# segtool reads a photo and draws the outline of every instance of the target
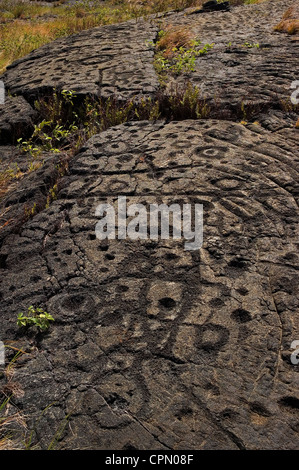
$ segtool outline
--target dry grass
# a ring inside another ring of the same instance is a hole
[[[15,166],[0,170],[0,199],[1,199],[13,182],[22,178],[23,174],[19,169],[18,166]],[[2,163],[0,159],[0,164]],[[0,217],[1,219],[1,215],[0,213]]]
[[[5,24],[0,27],[0,46],[1,50],[0,59],[0,72],[2,71],[13,61],[28,54],[31,50],[35,49],[46,43],[55,39],[55,31],[49,24],[42,22],[32,23],[23,21],[18,19],[12,22]]]
[[[20,449],[20,442],[17,441],[13,435],[15,429],[21,429],[26,430],[26,423],[24,415],[14,406],[11,403],[12,397],[23,397],[24,392],[19,383],[14,380],[14,374],[17,363],[22,357],[26,353],[22,350],[18,349],[11,345],[7,345],[8,348],[16,352],[5,368],[4,375],[6,379],[6,383],[1,391],[0,412],[0,450],[16,450]]]
[[[98,26],[126,21],[130,19],[142,17],[173,9],[182,9],[201,4],[203,0],[150,0],[145,2],[136,0],[108,0],[104,2],[100,0],[92,0],[88,2],[82,0],[72,5],[61,2],[50,5],[38,5],[39,2],[25,3],[20,0],[3,0],[0,5],[0,73],[4,72],[7,66],[15,60],[26,55],[33,50],[60,37],[66,36]]]
[[[282,20],[275,26],[274,30],[280,32],[284,32],[291,35],[296,34],[299,32],[299,7],[298,5],[294,5],[289,8],[286,11],[283,16]]]
[[[110,24],[153,15],[172,10],[181,10],[188,8],[201,6],[205,0],[92,0],[80,0],[73,4],[68,4],[63,0],[49,4],[39,4],[39,2],[28,2],[20,0],[1,0],[0,7],[0,74],[5,71],[6,67],[15,60],[26,55],[31,51],[59,37],[66,36],[101,25]],[[264,0],[231,0],[232,4],[257,3]],[[175,36],[188,39],[187,33],[177,31],[173,38],[174,44],[176,40]]]
[[[157,43],[157,50],[163,52],[164,57],[169,58],[173,57],[173,51],[182,47],[188,50],[192,46],[192,42],[194,39],[192,35],[190,30],[186,27],[174,27],[170,25],[166,30],[161,33],[163,33]]]
[[[60,37],[70,35],[86,29],[89,29],[108,22],[108,20],[98,15],[87,14],[83,15],[78,9],[77,14],[62,17],[52,18],[47,20],[43,19],[39,19],[34,21],[26,21],[18,19],[8,23],[0,25],[0,73],[4,71],[7,66],[15,60],[24,56],[33,50]]]

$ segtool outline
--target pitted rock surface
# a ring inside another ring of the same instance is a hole
[[[298,365],[291,363],[291,342],[299,340],[298,291],[298,135],[293,114],[275,104],[289,97],[291,81],[296,80],[296,40],[272,30],[293,1],[271,1],[235,8],[228,12],[174,13],[165,16],[163,24],[188,25],[203,42],[216,42],[212,51],[197,60],[196,71],[188,77],[211,100],[218,97],[224,105],[237,107],[245,100],[263,104],[257,122],[244,124],[220,119],[172,122],[131,122],[111,128],[89,140],[70,161],[67,175],[61,179],[55,201],[28,221],[22,220],[25,205],[44,200],[57,176],[59,156],[45,154],[43,167],[27,175],[1,199],[0,264],[0,340],[26,352],[18,361],[13,376],[14,395],[10,402],[10,411],[17,410],[27,418],[27,430],[35,429],[34,444],[46,450],[67,415],[71,420],[58,444],[61,449],[298,449],[299,416]],[[50,43],[14,63],[3,76],[7,88],[21,106],[28,105],[22,119],[32,125],[33,100],[55,87],[75,90],[80,95],[110,96],[116,92],[119,99],[155,93],[160,85],[154,70],[152,45],[162,24],[140,21],[96,29]],[[185,250],[185,239],[99,240],[95,234],[97,205],[107,202],[116,205],[119,196],[126,196],[128,204],[203,204],[203,246],[198,250]],[[17,313],[26,312],[29,305],[43,308],[56,318],[46,333],[39,334],[16,327]],[[18,150],[1,141],[0,157],[5,166],[16,160],[24,172],[26,164]],[[6,374],[0,377],[0,389],[9,392]],[[243,47],[246,42],[260,47]]]
[[[40,97],[54,88],[72,90],[80,95],[105,96],[115,95],[122,100],[140,94],[152,94],[158,86],[158,82],[153,65],[153,49],[148,42],[155,40],[158,29],[155,25],[141,21],[130,21],[126,23],[95,28],[72,36],[54,41],[32,52],[26,57],[14,62],[7,70],[2,77],[6,87],[11,93],[24,96],[31,101],[35,98]]]
[[[262,110],[289,98],[291,82],[297,79],[296,71],[299,66],[298,42],[291,36],[274,31],[274,27],[279,23],[286,9],[295,3],[291,0],[269,0],[261,3],[231,8],[230,11],[220,11],[197,13],[192,8],[180,13],[171,13],[162,18],[154,18],[149,22],[141,20],[95,28],[67,38],[63,38],[35,50],[26,57],[14,62],[2,77],[7,88],[11,93],[24,96],[31,101],[35,98],[56,87],[75,91],[79,94],[107,97],[113,95],[121,99],[131,98],[137,95],[152,95],[158,90],[159,84],[153,65],[154,48],[150,43],[155,42],[159,29],[174,26],[185,26],[203,43],[215,44],[208,54],[197,59],[194,72],[187,74],[192,83],[200,88],[205,99],[234,108],[239,107],[243,103],[259,106]],[[180,82],[186,79],[185,75],[171,81]]]
[[[299,42],[289,35],[283,35],[274,31],[274,27],[279,23],[285,10],[295,2],[273,0],[268,2],[236,7],[227,12],[201,13],[187,14],[183,12],[166,18],[166,26],[179,25],[187,27],[203,43],[214,44],[213,48],[207,54],[196,59],[195,71],[189,74],[192,83],[200,88],[204,97],[209,101],[220,102],[229,107],[239,106],[244,103],[267,108],[270,105],[287,99],[290,94],[290,83],[297,78],[297,70],[299,66],[298,51]],[[176,81],[182,81],[180,76]]]
[[[13,402],[29,415],[37,417],[50,402],[56,404],[43,419],[43,442],[50,438],[58,419],[71,412],[71,430],[62,441],[62,448],[119,449],[295,449],[298,441],[298,367],[290,363],[290,344],[298,335],[298,178],[298,154],[288,142],[284,131],[267,132],[258,125],[244,126],[230,122],[191,121],[181,122],[131,123],[113,128],[91,139],[71,163],[70,170],[57,201],[24,225],[20,233],[7,238],[1,249],[2,277],[0,289],[3,299],[1,319],[2,329],[9,336],[17,334],[14,313],[25,310],[28,304],[42,305],[55,316],[56,322],[35,347],[29,359],[15,372],[15,380],[22,384],[24,395]],[[98,240],[95,234],[95,208],[102,202],[114,202],[119,195],[127,195],[127,203],[202,203],[204,210],[204,243],[199,251],[185,251],[183,240]]]

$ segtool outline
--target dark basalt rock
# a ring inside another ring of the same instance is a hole
[[[36,99],[43,96],[55,88],[73,90],[80,96],[108,97],[115,94],[119,99],[127,99],[137,95],[150,95],[156,91],[159,85],[153,65],[153,47],[148,44],[154,40],[158,30],[157,26],[140,20],[126,23],[99,27],[65,38],[59,39],[38,49],[33,51],[27,56],[16,61],[8,67],[2,78],[7,89],[13,94],[25,96],[28,101],[32,103]]]
[[[1,334],[32,354],[27,361],[16,369],[13,379],[22,385],[23,395],[14,398],[14,404],[34,421],[39,416],[39,446],[45,449],[64,414],[71,413],[71,432],[66,434],[61,443],[62,449],[125,449],[129,446],[139,449],[296,449],[297,432],[294,421],[298,406],[298,391],[294,377],[299,367],[290,363],[290,344],[297,337],[298,299],[296,295],[298,258],[297,251],[298,207],[295,200],[297,193],[298,151],[288,133],[294,137],[296,130],[266,131],[258,124],[247,126],[226,121],[188,121],[184,122],[130,123],[112,128],[92,138],[71,162],[57,199],[49,207],[24,224],[17,234],[6,237],[0,250]],[[204,208],[204,242],[200,252],[185,251],[183,240],[98,240],[95,235],[96,207],[101,202],[114,204],[119,194],[127,196],[127,203],[202,203]],[[48,332],[37,340],[32,336],[21,336],[15,324],[16,314],[32,304],[42,306],[57,319]],[[42,174],[29,185],[41,193]],[[53,413],[40,415],[46,406],[56,401]],[[6,200],[13,205],[13,195]]]
[[[299,164],[297,114],[276,103],[290,98],[290,83],[296,79],[298,56],[295,41],[272,30],[292,1],[271,0],[254,5],[232,8],[228,16],[217,10],[200,15],[173,12],[163,18],[166,24],[188,27],[204,42],[216,43],[211,53],[199,58],[189,80],[200,86],[210,106],[216,96],[224,113],[212,119],[124,123],[92,137],[71,160],[52,203],[45,205],[49,190],[57,180],[60,155],[43,154],[43,164],[36,172],[27,172],[23,157],[13,146],[0,146],[0,156],[3,169],[17,161],[25,175],[0,200],[0,340],[24,352],[11,373],[0,375],[0,389],[6,397],[15,392],[8,411],[26,417],[28,431],[35,430],[33,445],[46,450],[68,415],[70,422],[57,444],[60,449],[149,450],[259,450],[298,449],[298,366],[291,361],[292,343],[299,339],[298,260],[298,176]],[[0,127],[15,134],[23,122],[23,133],[36,119],[29,103],[56,85],[87,95],[108,97],[116,93],[120,99],[154,93],[160,86],[153,68],[153,48],[147,40],[154,40],[159,27],[146,21],[102,27],[54,42],[35,51],[11,65],[3,77],[7,88],[17,94],[0,116]],[[95,232],[97,207],[101,202],[116,204],[119,195],[126,196],[128,205],[203,203],[204,217],[204,236],[201,250],[186,251],[183,239],[98,239]],[[47,333],[19,330],[16,324],[17,314],[31,305],[43,308],[56,318]],[[252,103],[258,118],[250,119],[237,113],[243,102]],[[24,219],[24,207],[40,202],[40,211]],[[6,364],[15,356],[15,350],[7,351]],[[174,78],[174,85],[181,85],[187,76]],[[234,111],[229,120],[224,117],[228,108]]]
[[[202,6],[202,11],[206,12],[219,11],[228,11],[230,10],[230,6],[229,2],[225,1],[221,2],[217,2],[217,0],[211,0],[207,2],[205,2]]]
[[[3,172],[7,168],[12,168],[17,164],[21,171],[24,171],[25,177],[21,178],[19,182],[12,183],[12,189],[2,196],[0,202],[0,210],[1,216],[0,223],[1,227],[0,234],[0,246],[8,235],[12,233],[18,233],[25,221],[29,219],[39,211],[45,207],[50,188],[55,184],[58,176],[58,168],[60,161],[59,156],[55,155],[45,154],[40,156],[41,168],[28,173],[28,163],[23,155],[17,151],[14,156],[10,147],[0,147],[0,159],[2,154],[7,156],[10,155],[9,161],[2,163],[2,168]]]
[[[31,135],[34,127],[34,122],[38,114],[22,96],[16,97],[7,97],[4,104],[0,104],[0,139],[1,145],[10,144],[16,144],[18,139],[21,138],[25,139]]]

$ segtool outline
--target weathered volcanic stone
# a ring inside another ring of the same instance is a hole
[[[34,121],[37,117],[37,113],[23,97],[19,96],[20,97],[7,97],[4,104],[0,105],[0,139],[1,145],[9,143],[16,144],[19,137],[25,138],[32,134],[34,126]]]
[[[30,162],[18,151],[13,152],[13,147],[0,147],[0,153],[1,171],[12,169],[16,173],[16,167],[25,174],[18,179],[12,179],[6,193],[1,194],[0,203],[0,246],[5,238],[11,233],[17,232],[27,218],[31,217],[30,213],[33,209],[33,214],[45,207],[50,190],[56,183],[59,173],[59,169],[63,160],[60,155],[54,154],[40,154],[39,167],[33,171],[28,170]],[[30,163],[39,163],[36,160]],[[3,163],[1,160],[3,154]]]
[[[299,67],[298,42],[291,37],[274,31],[274,26],[278,23],[287,7],[293,4],[292,0],[270,0],[261,4],[236,7],[227,12],[207,12],[203,15],[191,14],[193,9],[178,13],[170,13],[163,18],[163,27],[153,17],[151,22],[142,20],[95,28],[69,37],[60,39],[35,50],[27,56],[14,62],[2,77],[6,87],[12,94],[22,95],[31,105],[36,98],[45,96],[55,88],[73,90],[80,96],[91,95],[105,97],[114,96],[121,100],[138,96],[153,95],[160,88],[153,64],[154,54],[154,44],[159,29],[174,26],[185,27],[204,43],[214,44],[213,49],[206,55],[197,58],[194,72],[186,74],[171,79],[168,86],[185,83],[186,78],[201,89],[203,98],[210,104],[215,104],[224,112],[229,111],[240,114],[243,106],[247,105],[257,114],[267,112],[271,108],[280,107],[290,99],[291,85],[297,78],[296,71]],[[15,133],[5,117],[2,126],[0,117],[0,125],[5,141]],[[244,113],[245,121],[249,117]],[[18,118],[15,126],[19,126]]]
[[[298,149],[295,129],[267,131],[257,124],[245,127],[235,122],[191,121],[181,122],[131,123],[113,128],[91,139],[71,163],[69,173],[57,200],[47,209],[25,224],[18,235],[7,237],[0,251],[1,269],[1,339],[27,350],[31,355],[15,370],[14,379],[23,391],[13,402],[25,415],[38,422],[38,440],[41,448],[47,447],[64,415],[71,412],[71,431],[65,434],[61,447],[68,449],[298,449],[298,367],[290,362],[290,344],[298,338]],[[95,209],[100,202],[114,202],[119,195],[127,195],[128,203],[202,203],[204,208],[204,243],[199,251],[185,251],[184,240],[97,240],[95,233]],[[16,315],[31,305],[43,307],[57,319],[45,336],[25,335],[16,328]],[[48,413],[42,413],[46,406],[54,402]]]
[[[280,20],[284,12],[293,2],[289,0],[272,0],[252,5],[236,7],[227,12],[216,12],[199,15],[180,13],[165,18],[166,25],[180,25],[189,29],[204,44],[214,44],[213,48],[207,54],[196,59],[195,71],[189,74],[189,78],[193,84],[199,87],[207,101],[221,103],[223,107],[240,108],[241,103],[252,105],[262,110],[282,102],[289,100],[291,82],[298,79],[297,72],[299,66],[298,41],[294,41],[291,36],[275,32],[274,28]],[[185,77],[179,77],[173,82],[182,82]]]
[[[219,100],[223,108],[249,102],[261,106],[258,122],[245,125],[224,120],[187,120],[180,122],[132,122],[112,128],[90,139],[70,162],[69,173],[61,180],[57,200],[25,223],[23,206],[41,201],[42,208],[52,185],[57,179],[59,156],[45,155],[44,165],[36,172],[28,174],[1,199],[0,214],[0,341],[27,352],[19,360],[13,374],[0,376],[0,390],[7,396],[13,391],[9,412],[26,417],[28,431],[36,430],[33,443],[46,450],[65,416],[70,415],[71,427],[67,427],[59,446],[63,449],[235,449],[298,449],[299,410],[298,379],[299,366],[291,363],[291,343],[299,339],[298,296],[298,132],[293,115],[276,106],[278,100],[289,100],[291,82],[296,79],[298,58],[296,42],[272,29],[292,2],[288,0],[271,1],[235,8],[230,11],[189,15],[190,11],[166,15],[164,23],[187,26],[204,42],[215,42],[212,52],[198,60],[194,74],[174,81],[179,84],[186,78],[199,85],[208,100]],[[55,87],[71,89],[82,95],[110,96],[115,93],[121,99],[155,92],[159,84],[152,65],[153,51],[147,40],[154,40],[159,27],[140,21],[95,29],[49,44],[13,64],[3,76],[7,89],[21,96],[13,101],[26,109],[22,122],[31,122],[30,102]],[[185,251],[184,240],[98,240],[95,233],[97,207],[101,202],[115,204],[119,195],[127,196],[127,203],[204,204],[204,241],[199,251]],[[45,335],[19,329],[16,324],[17,314],[32,305],[46,309],[56,320]],[[0,151],[3,167],[22,158],[11,147],[1,146]],[[4,130],[7,122],[19,127],[17,106],[12,118],[1,120]],[[7,363],[16,350],[6,350]],[[246,42],[260,47],[246,47]]]
[[[106,96],[115,95],[122,100],[140,94],[152,94],[158,86],[158,82],[153,65],[153,48],[148,44],[156,38],[158,27],[140,20],[121,24],[99,27],[65,38],[54,41],[32,52],[27,56],[13,63],[2,77],[7,88],[12,94],[22,95],[31,100],[48,92],[55,88],[73,90],[80,95]]]
[[[220,11],[229,11],[230,9],[230,7],[229,2],[217,2],[217,0],[211,0],[202,4],[202,10],[203,12]]]

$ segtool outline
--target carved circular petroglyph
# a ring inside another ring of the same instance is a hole
[[[60,445],[66,449],[294,449],[298,447],[298,388],[297,384],[298,364],[291,363],[292,345],[298,338],[298,146],[298,130],[294,128],[293,115],[274,106],[276,97],[287,99],[295,68],[295,41],[273,32],[274,21],[279,20],[289,0],[268,0],[257,5],[241,6],[232,11],[200,14],[172,13],[163,20],[190,28],[199,35],[202,43],[215,41],[215,47],[204,57],[197,57],[196,69],[190,78],[193,84],[200,84],[210,104],[218,95],[221,113],[214,119],[167,122],[129,122],[93,136],[71,160],[57,197],[48,208],[27,219],[15,232],[1,238],[0,261],[1,334],[10,341],[18,340],[22,348],[30,351],[30,359],[15,369],[14,380],[21,384],[24,394],[13,402],[29,416],[44,417],[43,410],[54,401],[53,414],[45,417],[47,434],[55,435],[58,421],[70,412],[71,425]],[[34,98],[55,80],[65,87],[77,84],[79,93],[108,97],[116,91],[120,99],[160,86],[152,64],[153,51],[145,41],[156,38],[158,26],[139,21],[97,28],[46,46],[14,64],[4,76],[12,92]],[[117,219],[115,238],[100,240],[95,231],[98,204],[109,203],[117,210],[118,196],[126,196],[126,206],[143,207],[147,222],[145,237],[118,237],[118,224],[133,222],[134,214]],[[199,226],[194,217],[177,238],[173,237],[177,227],[170,216],[168,237],[161,238],[155,220],[150,228],[150,207],[154,204],[174,205],[183,217],[183,208],[203,204],[203,238],[200,247],[188,249]],[[4,211],[45,193],[45,181],[55,181],[55,157],[39,171],[24,176],[17,191],[9,192],[4,201]],[[16,314],[27,309],[29,305],[41,306],[51,313],[56,321],[44,335],[20,337],[15,322]],[[245,116],[240,104],[247,98],[258,112],[257,122]],[[259,42],[262,47],[243,48],[245,41]],[[224,117],[228,109],[234,109],[234,122]],[[237,44],[228,52],[229,40]],[[42,74],[46,65],[50,73]],[[231,67],[238,61],[244,65]]]

